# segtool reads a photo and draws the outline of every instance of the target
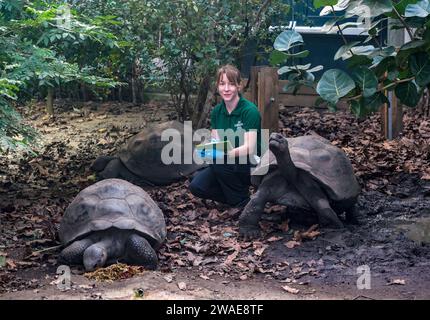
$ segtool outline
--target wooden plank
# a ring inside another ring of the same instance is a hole
[[[285,106],[300,107],[314,107],[315,103],[318,98],[318,96],[314,95],[298,95],[286,94],[282,94],[280,95],[279,96],[278,103],[281,105]]]
[[[317,93],[315,89],[304,86],[303,86],[298,90],[297,94],[300,95],[317,95]],[[287,80],[279,80],[279,92],[282,93],[286,94],[283,90],[286,84],[287,85],[289,81]],[[290,94],[292,93],[287,93]]]
[[[391,99],[391,108],[386,104],[383,105],[380,110],[381,114],[381,131],[383,135],[386,139],[393,139],[399,136],[403,129],[403,108],[402,104],[401,104],[393,91],[389,93],[392,94]],[[391,131],[389,125],[389,120],[390,116],[392,124]]]
[[[251,66],[250,79],[250,83],[249,88],[250,94],[250,98],[249,100],[257,105],[258,103],[258,75],[259,71],[262,67],[257,66],[253,66],[252,68]]]
[[[384,92],[391,102],[391,106],[385,105],[382,109],[382,113],[381,117],[382,123],[382,130],[383,134],[386,139],[393,139],[399,136],[403,129],[403,108],[395,95],[394,90],[389,92]],[[393,28],[395,26],[399,26],[400,24],[397,19],[393,19],[389,18],[388,21],[388,35],[387,44],[399,48],[405,43],[405,29]],[[389,122],[391,118],[391,127]]]
[[[392,128],[393,138],[397,138],[401,133],[403,130],[403,107],[399,100],[397,98],[394,93],[394,91],[392,91],[394,96],[392,112],[393,112],[393,126]]]
[[[302,86],[297,93],[297,95],[318,95],[315,89],[310,88],[308,87]],[[287,93],[283,91],[284,86],[288,84],[289,80],[278,80],[279,94],[290,94],[292,93]],[[251,92],[257,87],[256,81],[252,82],[252,79],[247,89],[243,92],[245,93],[249,93],[251,98],[252,96]],[[242,82],[242,86],[244,89],[247,83],[248,83],[248,79],[243,77]],[[258,68],[254,73],[258,75],[258,69],[262,68],[260,67],[252,67],[254,68]],[[251,74],[252,72],[253,69],[251,69]],[[255,101],[251,100],[249,100],[253,102]]]
[[[279,109],[278,94],[279,90],[277,69],[270,67],[265,67],[258,70],[257,84],[258,88],[257,93],[257,105],[259,109],[262,119],[262,129],[269,129],[271,133],[278,131],[279,127]]]
[[[324,103],[315,107],[315,103],[319,96],[305,95],[295,95],[297,96],[286,94],[282,94],[284,95],[279,95],[278,102],[281,107],[303,107],[323,109],[327,109],[327,105],[328,104]],[[338,102],[337,107],[340,110],[348,110],[349,106],[347,102],[341,100]]]

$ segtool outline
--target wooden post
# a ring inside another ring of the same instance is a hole
[[[258,76],[259,72],[262,67],[257,66],[253,66],[252,68],[251,66],[250,79],[250,83],[249,87],[250,93],[250,101],[251,101],[257,105],[258,103]]]
[[[278,99],[279,83],[277,71],[277,68],[267,67],[251,67],[251,79],[250,86],[251,92],[250,99],[258,106],[262,119],[262,124],[261,122],[262,129],[269,129],[271,133],[279,130],[279,110]]]
[[[401,104],[395,95],[394,91],[388,91],[388,97],[391,105],[386,104],[381,108],[381,112],[382,132],[386,139],[393,139],[399,136],[403,129],[403,108]],[[393,19],[389,19],[388,28],[388,45],[392,45],[399,49],[405,42],[405,29],[391,29],[398,22]]]
[[[395,95],[394,91],[390,91],[388,94],[389,99],[391,102],[391,106],[384,104],[381,109],[381,116],[382,132],[385,138],[389,140],[393,139],[399,136],[403,129],[403,107]],[[389,125],[391,122],[391,127]]]

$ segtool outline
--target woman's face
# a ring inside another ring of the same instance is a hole
[[[233,101],[238,97],[239,93],[239,87],[229,81],[226,74],[224,73],[221,78],[218,85],[218,91],[222,98],[226,103]]]

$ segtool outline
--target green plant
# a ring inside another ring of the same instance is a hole
[[[10,102],[17,99],[16,93],[18,89],[19,82],[12,80],[0,78],[0,153],[2,153],[19,148],[22,149],[30,150],[29,145],[34,142],[37,135],[35,131],[30,127],[22,124],[22,120],[20,116],[13,107],[11,107]]]
[[[323,66],[319,65],[311,68],[311,64],[301,65],[294,64],[294,59],[307,57],[310,53],[308,50],[304,50],[297,52],[294,51],[304,45],[304,42],[302,36],[293,30],[285,30],[276,39],[274,43],[274,50],[270,56],[270,63],[274,66],[279,66],[289,62],[289,65],[285,65],[279,68],[278,73],[280,75],[285,75],[289,81],[287,85],[282,90],[296,94],[300,87],[305,86],[313,88],[314,87],[315,77],[314,72],[317,72],[323,69]]]
[[[335,110],[337,101],[342,99],[348,102],[353,112],[358,116],[362,116],[378,110],[381,105],[389,102],[387,98],[387,92],[394,91],[396,95],[403,104],[410,107],[415,107],[420,100],[424,90],[430,86],[430,4],[428,0],[403,0],[399,1],[381,0],[313,0],[316,8],[323,7],[321,14],[333,13],[335,18],[327,22],[323,27],[327,32],[335,27],[344,40],[345,44],[339,48],[334,58],[348,60],[348,73],[337,69],[327,70],[320,79],[316,88],[321,97]],[[387,27],[391,30],[401,29],[405,31],[410,39],[401,45],[388,44],[378,41],[378,35]],[[343,35],[344,28],[362,26],[368,34],[367,40],[349,43]],[[345,20],[355,16],[359,16],[357,22],[345,22]]]

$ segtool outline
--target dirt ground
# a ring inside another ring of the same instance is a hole
[[[25,119],[40,131],[42,138],[36,155],[30,156],[11,154],[0,157],[0,299],[266,299],[270,300],[303,299],[430,299],[430,293],[430,144],[430,122],[409,111],[405,116],[405,130],[403,136],[394,141],[384,141],[380,135],[380,124],[378,115],[359,121],[345,112],[319,112],[307,109],[282,109],[280,123],[281,131],[288,136],[303,135],[313,130],[344,150],[350,158],[362,189],[358,204],[361,225],[347,225],[343,231],[314,227],[315,222],[296,212],[288,212],[280,206],[267,206],[262,238],[250,242],[238,238],[237,219],[240,211],[211,202],[205,202],[193,197],[187,190],[188,180],[183,180],[166,187],[145,188],[164,211],[168,228],[168,239],[159,252],[160,264],[158,271],[148,271],[120,266],[117,275],[108,268],[102,270],[109,281],[94,280],[77,267],[71,268],[71,286],[63,288],[57,274],[59,246],[57,228],[66,207],[79,191],[95,182],[94,174],[88,169],[91,163],[99,154],[112,154],[149,122],[160,122],[175,118],[168,104],[156,103],[138,106],[114,103],[89,103],[79,105],[62,101],[58,106],[56,121],[44,116],[40,104],[23,111]]]

